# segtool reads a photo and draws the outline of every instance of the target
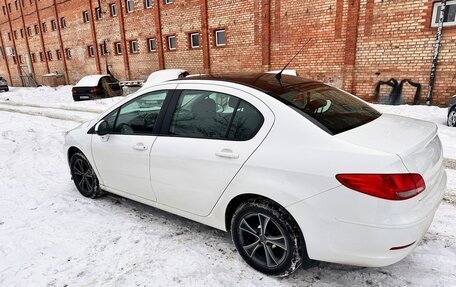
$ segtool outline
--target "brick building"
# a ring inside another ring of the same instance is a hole
[[[183,68],[195,73],[246,71],[261,71],[279,69],[288,61],[307,39],[313,38],[305,50],[290,66],[302,76],[323,81],[344,89],[371,101],[377,81],[391,79],[410,79],[423,85],[422,99],[426,94],[436,35],[435,21],[439,6],[439,2],[427,0],[334,0],[330,1],[310,0],[81,0],[2,0],[0,15],[0,74],[16,85],[22,85],[20,76],[30,70],[39,83],[43,75],[54,72],[65,75],[67,83],[74,83],[85,74],[106,73],[106,66],[118,79],[145,79],[150,72],[164,68]],[[456,94],[456,0],[449,0],[435,87],[434,103],[444,105],[452,94]],[[411,87],[404,86],[405,96],[415,93]]]

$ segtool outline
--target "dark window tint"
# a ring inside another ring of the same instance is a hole
[[[115,122],[119,109],[117,109],[115,110],[106,116],[106,117],[103,119],[107,121],[111,129],[113,129],[113,128],[115,124]]]
[[[200,138],[243,140],[247,140],[253,137],[259,129],[263,122],[263,118],[259,111],[246,102],[236,97],[216,92],[187,90],[182,92],[177,105],[170,127],[169,133],[176,136]]]
[[[123,134],[150,134],[152,133],[161,108],[167,95],[167,91],[156,91],[137,98],[121,107],[120,111],[115,124],[114,133]]]
[[[337,134],[355,128],[378,118],[381,114],[367,104],[355,97],[347,93],[324,84],[316,82],[305,81],[297,77],[290,77],[282,76],[282,80],[281,87],[273,91],[277,98],[288,105],[292,106],[298,111],[309,117],[318,125],[327,130],[333,134]]]

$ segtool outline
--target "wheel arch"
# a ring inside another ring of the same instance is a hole
[[[283,206],[277,202],[267,197],[256,194],[250,193],[240,194],[231,199],[227,206],[225,210],[225,227],[228,232],[231,232],[231,221],[235,212],[240,205],[246,201],[259,199],[260,200],[266,200],[270,202],[277,207],[282,209],[287,212],[289,217],[297,227],[300,235],[300,241],[302,265],[304,268],[308,268],[314,266],[315,262],[308,257],[307,248],[305,238],[300,226],[296,220],[290,212]]]
[[[74,146],[72,146],[68,149],[67,154],[67,161],[69,165],[71,158],[74,154],[79,152],[83,154],[84,154],[80,149]]]

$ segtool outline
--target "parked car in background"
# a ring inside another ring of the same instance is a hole
[[[74,101],[86,100],[90,100],[102,98],[122,96],[123,92],[122,88],[119,84],[119,81],[113,77],[109,75],[90,75],[84,77],[73,87],[72,92],[73,97]]]
[[[8,85],[7,80],[0,76],[0,90],[4,91],[6,91],[4,92],[9,91],[9,89]]]
[[[146,80],[143,85],[138,91],[140,91],[146,89],[146,88],[156,84],[171,80],[180,79],[184,78],[189,75],[189,71],[182,69],[166,69],[162,70],[159,70],[151,73]]]
[[[448,108],[447,123],[447,125],[451,127],[455,127],[456,125],[456,95],[454,95],[450,100]]]
[[[263,273],[278,276],[288,275],[301,265],[309,266],[312,260],[373,267],[393,264],[412,252],[429,228],[446,188],[446,174],[443,166],[442,147],[434,123],[379,112],[357,97],[325,84],[292,76],[263,73],[192,77],[156,84],[129,96],[93,120],[77,127],[65,134],[65,155],[76,187],[83,196],[95,198],[106,192],[111,192],[226,231],[231,231],[232,239],[240,255],[250,266]]]

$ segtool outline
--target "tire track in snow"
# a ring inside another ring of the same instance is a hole
[[[49,105],[39,104],[27,103],[8,101],[10,100],[6,101],[0,101],[0,104],[4,105],[17,106],[24,107],[43,108],[47,108],[63,110],[82,112],[87,112],[99,114],[108,108],[100,103],[100,107],[82,106],[76,106],[60,104],[56,105]]]
[[[69,121],[82,123],[90,120],[96,117],[100,112],[82,111],[74,110],[57,108],[53,107],[39,107],[31,105],[12,105],[8,104],[0,103],[0,110],[14,113],[18,113],[36,116],[40,116],[49,118]]]

